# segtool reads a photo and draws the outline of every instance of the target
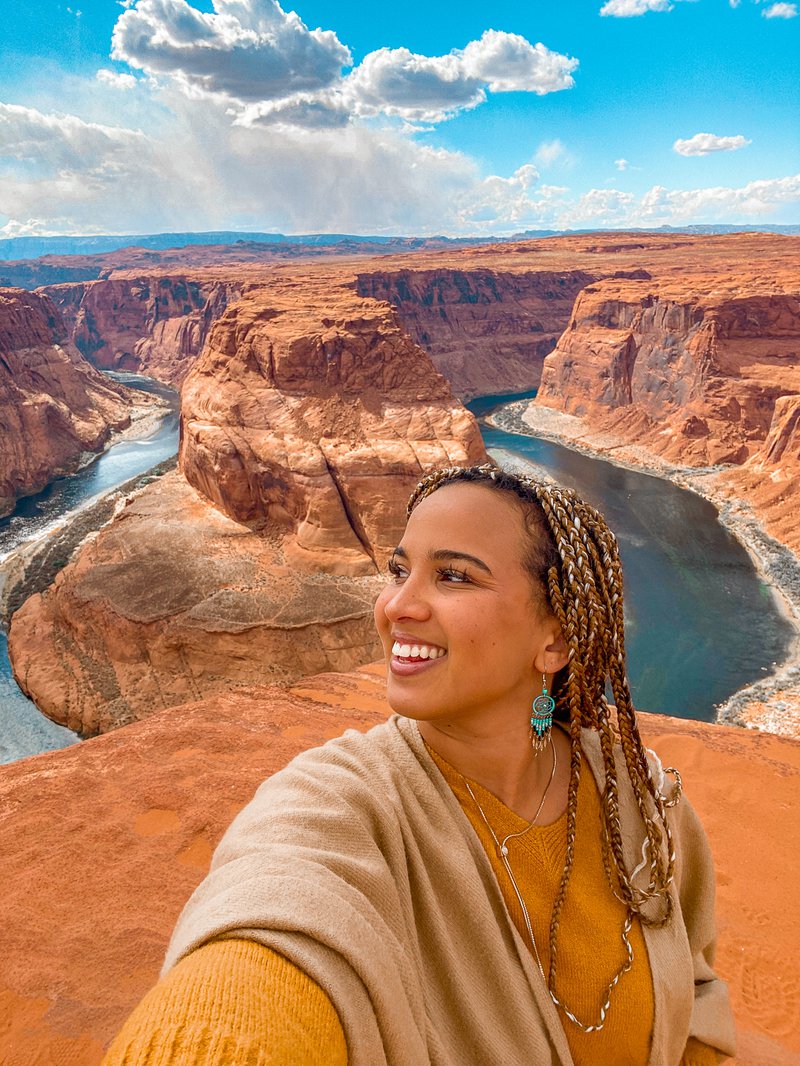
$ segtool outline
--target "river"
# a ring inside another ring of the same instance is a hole
[[[633,471],[544,440],[480,424],[487,449],[509,452],[544,470],[560,484],[572,488],[603,513],[618,539],[624,569],[628,673],[635,705],[644,710],[713,722],[717,705],[748,684],[765,676],[786,658],[795,635],[794,627],[781,611],[770,587],[761,579],[744,547],[719,522],[715,508],[700,496],[659,477]],[[504,402],[533,396],[536,392],[507,396],[486,396],[466,404],[479,418]]]
[[[164,397],[170,405],[154,434],[146,439],[121,440],[76,474],[55,480],[39,493],[20,500],[12,514],[0,519],[0,567],[5,558],[22,543],[45,535],[62,521],[68,513],[85,506],[95,499],[175,454],[178,440],[178,394],[161,383],[140,375],[115,373],[109,376],[132,387]],[[8,656],[6,634],[0,630],[0,764],[11,762],[29,755],[66,746],[77,741],[76,734],[50,721],[23,694],[14,681]]]
[[[760,578],[743,546],[720,525],[714,507],[697,495],[662,479],[618,467],[550,442],[480,424],[487,448],[507,452],[546,471],[559,482],[574,489],[603,512],[618,536],[626,581],[626,634],[629,674],[635,704],[645,710],[710,721],[715,719],[715,706],[749,683],[765,675],[784,659],[794,635],[792,624],[780,612],[770,589]],[[39,494],[21,501],[13,514],[0,521],[0,559],[23,541],[43,535],[68,513],[176,453],[178,429],[177,409],[173,407],[155,435],[147,440],[122,441],[77,475],[56,481]],[[75,735],[49,721],[21,693],[12,678],[4,634],[0,633],[0,764],[76,742]],[[479,418],[503,403],[535,394],[480,397],[467,405]],[[156,382],[133,375],[114,375],[132,385],[176,399],[176,395]]]

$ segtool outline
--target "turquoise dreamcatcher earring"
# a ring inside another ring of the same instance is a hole
[[[550,738],[555,706],[555,701],[548,691],[546,675],[542,674],[542,693],[533,699],[530,723],[530,739],[532,748],[537,755],[544,750]]]

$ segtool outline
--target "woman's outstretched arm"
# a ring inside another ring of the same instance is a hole
[[[314,981],[282,956],[256,942],[239,939],[212,940],[184,958],[143,998],[110,1047],[102,1066],[220,1066],[236,1062],[252,1066],[347,1066],[347,1050],[343,1029],[330,999]]]

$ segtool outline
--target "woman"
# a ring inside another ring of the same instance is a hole
[[[191,899],[172,938],[162,981],[139,1006],[108,1054],[106,1065],[215,1062],[376,1066],[527,1066],[531,1065],[706,1066],[732,1053],[732,1023],[724,985],[714,975],[713,870],[705,836],[679,787],[648,761],[639,737],[625,673],[621,573],[615,540],[599,514],[571,493],[486,466],[440,470],[424,478],[411,497],[406,531],[390,563],[391,581],[376,602],[375,619],[389,665],[388,700],[397,717],[364,735],[352,733],[301,756],[262,786],[220,843],[208,877]],[[614,694],[615,712],[604,697],[607,682]]]

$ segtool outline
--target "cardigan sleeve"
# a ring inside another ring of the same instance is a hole
[[[721,1055],[713,1048],[708,1045],[704,1044],[692,1037],[690,1037],[685,1051],[678,1066],[716,1066],[721,1059]]]
[[[694,972],[694,1003],[690,1026],[689,1055],[691,1044],[704,1044],[719,1052],[720,1062],[735,1053],[735,1032],[726,983],[717,976],[713,968],[716,945],[716,930],[714,914],[715,892],[715,878],[713,860],[709,844],[697,815],[686,798],[682,797],[675,810],[678,814],[678,864],[677,879],[681,909],[691,952]],[[707,1058],[696,1059],[696,1055],[683,1061],[688,1066],[706,1066]]]
[[[110,1047],[101,1066],[219,1066],[240,1062],[255,1066],[347,1066],[347,1047],[339,1018],[326,993],[302,971],[264,945],[240,939],[210,941],[181,960],[142,1000]]]

